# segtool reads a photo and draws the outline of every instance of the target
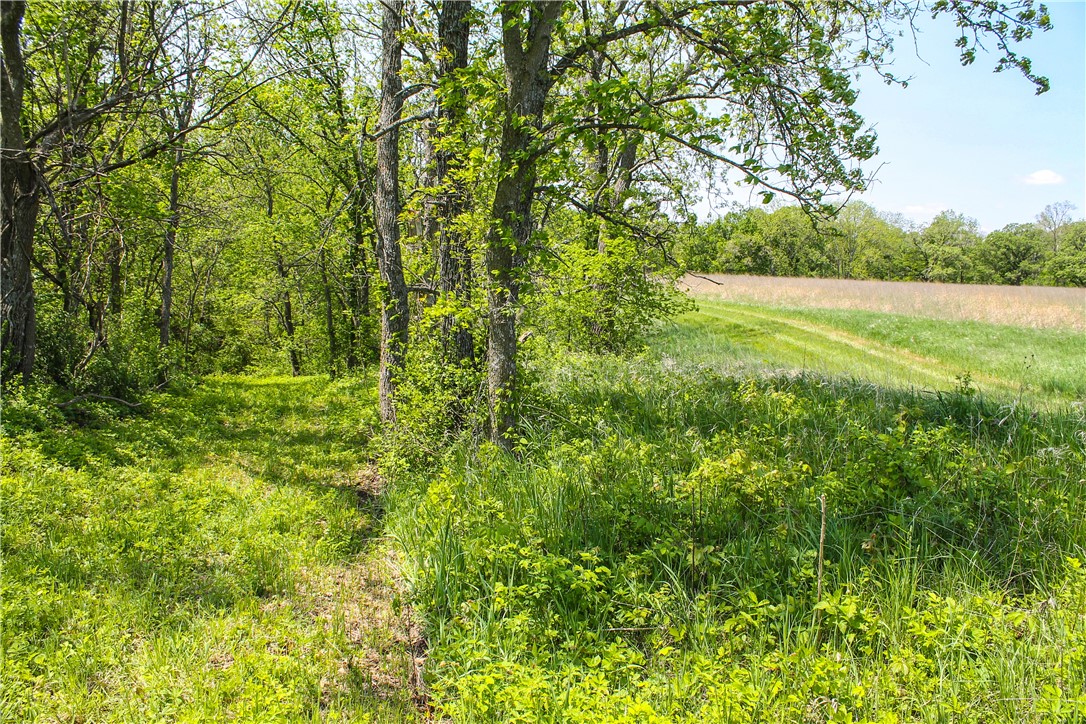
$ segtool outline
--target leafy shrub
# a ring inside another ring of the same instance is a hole
[[[674,287],[678,270],[666,264],[628,235],[600,228],[578,217],[556,232],[567,236],[551,266],[531,290],[528,303],[531,326],[541,331],[552,341],[565,348],[612,352],[640,349],[654,324],[692,307],[691,301]]]

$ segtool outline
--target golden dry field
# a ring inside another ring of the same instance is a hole
[[[687,274],[680,283],[692,294],[724,301],[747,302],[772,306],[862,310],[910,315],[943,320],[968,320],[1040,328],[1065,328],[1086,332],[1086,289],[1027,286],[1019,287],[1008,286],[800,278],[764,277],[717,274]]]

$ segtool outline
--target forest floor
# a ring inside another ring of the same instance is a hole
[[[368,459],[368,443],[376,422],[371,381],[330,383],[324,378],[209,378],[190,390],[148,397],[137,412],[88,401],[59,412],[49,400],[7,396],[4,406],[3,491],[3,660],[0,701],[1,721],[402,721],[415,715],[422,635],[398,589],[394,549],[382,535],[381,481]]]
[[[145,399],[137,411],[90,400],[59,410],[55,392],[36,390],[4,398],[1,720],[8,721],[463,721],[735,722],[1084,721],[1086,714],[1086,424],[1081,403],[1082,334],[844,310],[791,309],[701,300],[700,309],[659,330],[648,353],[629,358],[540,353],[525,368],[528,415],[513,457],[471,437],[443,440],[407,415],[398,436],[379,440],[372,379],[219,377]]]

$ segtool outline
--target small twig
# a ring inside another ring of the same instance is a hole
[[[724,283],[703,275],[693,272],[687,271],[686,275],[701,279],[709,282],[715,285],[720,286],[724,286]]]
[[[135,409],[141,406],[142,403],[134,403],[115,397],[103,395],[88,393],[73,398],[65,402],[56,404],[56,407],[63,409],[87,399],[95,399],[119,403],[127,406],[131,409]]]

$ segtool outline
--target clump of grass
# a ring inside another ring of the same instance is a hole
[[[461,721],[1047,721],[1086,715],[1086,577],[1083,420],[1073,411],[1029,412],[1019,406],[996,418],[966,389],[933,397],[803,374],[735,377],[679,361],[648,357],[634,361],[593,357],[551,365],[531,407],[538,414],[513,457],[466,444],[450,452],[439,470],[401,479],[391,507],[391,527],[404,549],[433,645],[428,670],[441,712]],[[827,501],[824,559],[819,562],[822,494]]]
[[[300,720],[400,720],[411,717],[409,624],[393,603],[397,594],[379,567],[388,551],[380,542],[380,500],[359,490],[358,475],[364,474],[373,402],[369,381],[329,383],[320,380],[217,378],[187,391],[149,397],[137,413],[95,403],[59,411],[42,389],[5,397],[3,446],[3,663],[0,684],[0,718],[5,721]]]

